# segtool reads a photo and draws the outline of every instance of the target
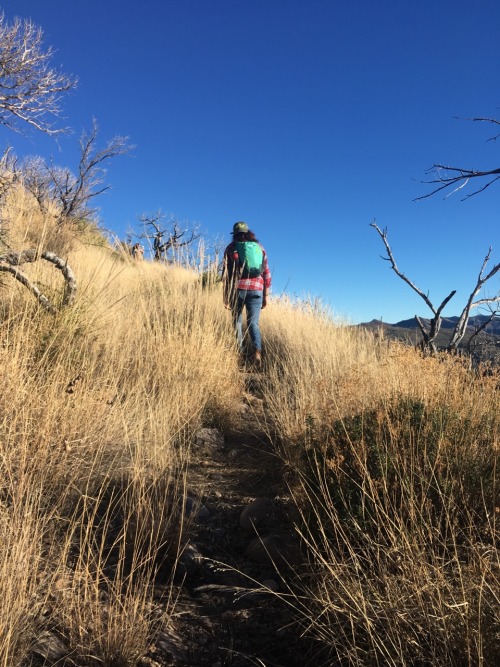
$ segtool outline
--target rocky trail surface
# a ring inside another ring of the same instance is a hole
[[[297,519],[288,493],[282,460],[276,455],[266,422],[265,407],[258,388],[263,375],[247,373],[245,377],[247,391],[239,408],[239,416],[230,432],[223,434],[215,428],[203,428],[198,433],[187,476],[189,486],[185,509],[187,539],[177,564],[173,584],[171,565],[167,564],[164,576],[160,573],[156,581],[152,606],[157,612],[162,629],[145,655],[137,660],[137,667],[314,667],[320,664],[314,656],[311,644],[301,638],[301,629],[297,622],[290,587],[300,577],[302,557],[294,526]],[[62,634],[53,629],[41,633],[33,647],[29,667],[81,667],[83,663],[70,652]],[[114,654],[103,660],[97,658],[90,663],[119,667],[131,663]],[[161,609],[175,610],[164,628]]]
[[[302,641],[287,594],[289,578],[296,577],[300,558],[299,545],[293,529],[293,510],[286,492],[281,460],[276,456],[263,427],[265,416],[263,402],[259,397],[258,376],[247,375],[248,392],[241,407],[240,425],[224,436],[215,429],[202,429],[198,435],[197,453],[189,475],[190,488],[197,493],[188,499],[188,512],[193,513],[193,527],[178,568],[178,587],[174,630],[161,636],[152,652],[141,663],[143,667],[251,667],[302,667],[313,663],[308,660],[306,644]]]

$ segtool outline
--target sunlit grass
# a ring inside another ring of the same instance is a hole
[[[272,308],[265,326],[267,345],[265,396],[274,433],[278,433],[280,451],[288,466],[289,489],[302,517],[297,527],[309,565],[290,586],[305,633],[318,641],[318,664],[367,665],[491,665],[500,658],[500,562],[498,548],[498,506],[496,472],[499,446],[498,375],[474,375],[462,360],[448,356],[423,357],[418,351],[335,321],[323,313],[320,317],[307,305]]]
[[[11,275],[1,279],[0,321],[0,666],[22,667],[43,630],[62,636],[75,665],[135,665],[159,630],[172,623],[175,597],[167,590],[190,529],[184,510],[195,434],[200,426],[215,425],[224,431],[237,418],[244,389],[229,313],[224,310],[213,267],[206,270],[203,252],[170,265],[134,260],[122,250],[96,240],[97,229],[77,234],[70,228],[60,228],[18,189],[4,203],[4,218],[12,250],[50,246],[68,261],[78,280],[75,304],[50,315]],[[498,375],[473,373],[460,359],[447,356],[423,357],[418,351],[349,325],[313,300],[273,299],[262,313],[264,368],[259,384],[263,391],[264,423],[273,445],[285,464],[285,483],[296,506],[304,563],[288,581],[289,595],[306,636],[315,639],[317,665],[494,665],[500,654],[497,466],[499,442]],[[51,264],[35,262],[25,272],[58,307],[65,282]],[[168,593],[159,601],[154,590],[159,574]]]
[[[185,544],[188,527],[184,511],[189,457],[194,436],[201,425],[223,424],[231,417],[231,405],[240,391],[233,334],[216,292],[202,284],[198,274],[178,266],[167,267],[148,262],[137,263],[110,247],[83,246],[79,236],[58,247],[77,276],[78,288],[75,304],[52,315],[46,312],[24,288],[8,276],[1,294],[0,349],[2,388],[0,395],[0,529],[1,535],[0,664],[10,667],[24,664],[43,629],[62,636],[76,665],[137,664],[160,627],[167,627],[173,608],[173,596],[155,604],[153,590],[158,571],[166,581],[175,573],[175,563]],[[18,207],[9,236],[15,251],[52,242],[45,230],[48,220],[23,206],[23,199],[9,203]],[[38,261],[25,270],[55,303],[63,285],[61,277],[51,266]]]

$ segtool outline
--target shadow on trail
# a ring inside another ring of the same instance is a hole
[[[218,442],[202,443],[195,455],[190,474],[191,493],[199,499],[191,540],[180,562],[178,576],[182,581],[178,607],[180,630],[188,647],[182,661],[174,662],[175,666],[246,667],[253,665],[264,667],[303,667],[308,664],[308,647],[300,638],[300,629],[295,621],[292,607],[286,600],[288,583],[299,575],[301,558],[299,544],[293,529],[295,518],[284,480],[282,460],[273,452],[273,446],[262,427],[264,420],[264,406],[258,392],[259,382],[258,375],[246,374],[248,392],[242,405],[240,422]]]

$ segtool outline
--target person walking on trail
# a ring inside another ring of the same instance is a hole
[[[225,248],[223,268],[223,294],[225,307],[232,310],[239,351],[243,352],[244,337],[243,332],[243,310],[246,309],[246,324],[253,349],[251,359],[257,366],[261,366],[262,358],[261,354],[262,350],[261,335],[259,324],[260,311],[267,306],[267,296],[271,286],[271,273],[269,269],[266,252],[253,233],[245,222],[236,222],[233,227],[233,241]]]

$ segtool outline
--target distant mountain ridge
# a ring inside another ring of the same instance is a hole
[[[415,316],[414,317],[391,324],[375,319],[357,326],[372,330],[383,330],[385,336],[410,344],[416,344],[421,341],[422,335]],[[482,360],[493,359],[500,362],[500,317],[495,317],[478,336],[475,342],[475,352]],[[442,317],[441,328],[436,341],[438,347],[445,348],[449,341],[453,330],[459,320],[458,316]],[[477,315],[470,317],[464,338],[458,348],[466,348],[468,341],[477,328],[489,319],[489,315]],[[430,323],[429,318],[420,317],[422,324],[427,327]]]
[[[486,322],[490,317],[486,315],[478,315],[470,317],[468,324],[468,328],[472,331]],[[496,317],[486,326],[485,331],[490,334],[500,335],[500,318]],[[450,317],[442,317],[441,329],[454,329],[459,319],[458,315]],[[412,329],[419,328],[415,317],[407,320],[403,320],[389,326]],[[420,318],[423,324],[429,324],[430,320],[426,318]]]

